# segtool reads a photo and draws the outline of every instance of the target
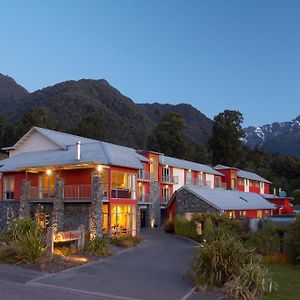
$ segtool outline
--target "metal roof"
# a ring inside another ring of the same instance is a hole
[[[219,170],[237,170],[237,176],[242,178],[259,181],[267,183],[271,183],[271,182],[264,178],[252,172],[247,171],[233,167],[232,167],[221,165],[220,166],[219,164],[215,166],[214,169]]]
[[[177,168],[185,169],[203,172],[205,173],[212,174],[219,176],[225,176],[219,172],[215,170],[211,167],[207,165],[197,163],[185,160],[175,158],[163,155],[161,155],[159,159],[161,164],[168,165]]]
[[[242,170],[238,170],[237,175],[239,177],[252,180],[268,183],[272,183],[271,182],[264,178],[254,173]]]
[[[141,162],[141,154],[136,153],[134,149],[119,146],[103,142],[85,143],[81,145],[81,160],[76,160],[76,145],[67,146],[67,149],[63,149],[31,152],[22,153],[0,161],[1,169],[0,167],[0,172],[16,171],[22,169],[32,167],[37,167],[72,164],[96,163],[99,164],[119,166],[136,169],[143,169],[143,165]],[[143,157],[143,161],[148,159]]]
[[[227,190],[192,187],[188,187],[184,186],[176,192],[179,192],[182,188],[187,190],[200,198],[218,209],[223,210],[245,210],[268,209],[275,209],[276,206],[267,201],[261,196],[255,193]]]

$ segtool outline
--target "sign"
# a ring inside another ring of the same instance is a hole
[[[59,232],[55,233],[54,238],[54,242],[64,242],[77,240],[81,239],[81,231],[77,230],[78,231],[69,231]]]

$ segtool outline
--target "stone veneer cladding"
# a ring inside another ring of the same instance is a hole
[[[156,181],[151,181],[150,184],[149,197],[151,201],[151,203],[149,207],[149,222],[154,221],[154,225],[156,226],[160,226],[161,224],[161,213],[160,208],[161,210],[160,199],[159,195],[160,197],[159,191],[160,187],[160,183]]]
[[[29,204],[30,197],[31,185],[30,181],[26,180],[22,180],[21,185],[20,205],[19,208],[19,218],[26,218],[30,217],[30,202]]]
[[[189,191],[185,189],[180,189],[182,190],[177,191],[175,196],[176,198],[176,214],[183,216],[188,212],[210,212],[212,213],[221,211],[216,208],[200,198],[200,197],[195,195]]]
[[[5,228],[14,221],[18,219],[19,217],[19,211],[20,203],[18,202],[12,201],[8,201],[2,200],[4,201],[0,201],[0,230],[4,229]]]
[[[58,178],[55,182],[55,190],[54,188],[55,195],[53,201],[52,224],[52,228],[56,231],[60,231],[64,230],[64,181],[62,178]]]
[[[64,230],[77,230],[80,225],[84,225],[84,229],[87,230],[89,227],[89,219],[90,203],[65,203],[64,212]]]

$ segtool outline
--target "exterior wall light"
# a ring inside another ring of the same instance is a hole
[[[103,170],[103,166],[102,165],[98,165],[97,167],[97,171],[100,172]]]
[[[48,170],[47,168],[46,173],[49,177],[52,173],[53,172],[49,169]]]
[[[151,219],[150,224],[151,228],[154,228],[155,224],[155,220],[153,219]]]

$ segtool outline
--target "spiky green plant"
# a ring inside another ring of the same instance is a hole
[[[101,237],[96,237],[95,239],[87,241],[85,244],[85,252],[86,252],[92,255],[99,256],[109,256],[113,254],[112,248],[109,240],[105,238]]]

